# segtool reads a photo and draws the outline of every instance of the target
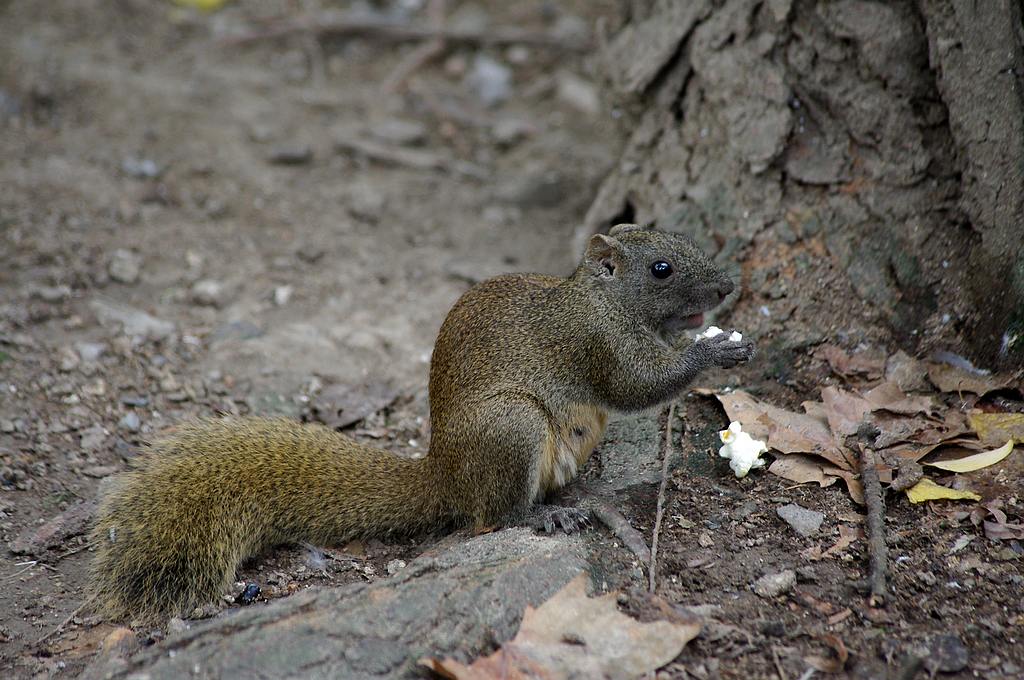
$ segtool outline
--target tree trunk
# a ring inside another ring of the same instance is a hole
[[[602,65],[632,134],[617,167],[606,180],[578,231],[577,248],[592,234],[618,221],[656,222],[660,227],[687,232],[724,261],[741,261],[748,293],[732,317],[737,326],[767,335],[778,347],[790,349],[834,336],[896,343],[920,353],[941,349],[960,350],[983,364],[1019,365],[1024,357],[1024,107],[1022,96],[1024,30],[1020,3],[1009,0],[927,0],[894,2],[790,0],[663,0],[632,4],[634,15],[601,50]]]

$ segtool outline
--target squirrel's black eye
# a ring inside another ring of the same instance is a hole
[[[673,268],[667,261],[657,261],[651,265],[651,272],[654,277],[660,279],[665,279],[673,273]]]

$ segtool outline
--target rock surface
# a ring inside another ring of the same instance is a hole
[[[528,529],[509,529],[461,541],[437,554],[420,557],[393,577],[371,584],[304,592],[264,607],[248,609],[194,627],[127,660],[106,658],[85,672],[84,678],[146,678],[153,680],[188,677],[361,678],[414,678],[423,676],[415,664],[425,655],[467,658],[488,648],[495,642],[512,638],[527,605],[538,606],[586,567],[579,538],[538,536]]]

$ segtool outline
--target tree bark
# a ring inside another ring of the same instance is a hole
[[[734,323],[772,337],[782,352],[837,334],[898,344],[921,353],[944,348],[964,352],[984,364],[1018,365],[1024,357],[1024,60],[1020,3],[1009,0],[933,0],[882,2],[863,0],[658,0],[639,12],[602,49],[603,66],[615,104],[624,110],[630,137],[618,166],[606,179],[577,234],[577,249],[593,233],[620,221],[650,222],[689,234],[723,261],[742,261],[748,302],[735,310]]]

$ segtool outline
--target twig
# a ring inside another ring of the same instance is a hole
[[[799,680],[810,680],[816,672],[816,668],[810,667],[805,670],[805,672],[800,676]]]
[[[775,645],[771,645],[771,657],[773,662],[775,662],[775,672],[778,673],[778,680],[788,680],[785,676],[785,671],[782,670],[782,662],[779,661],[778,654],[778,649],[775,648]]]
[[[5,582],[14,579],[27,571],[29,571],[39,564],[37,560],[33,560],[26,562],[17,564],[14,566],[23,566],[23,568],[14,573],[3,578],[2,581]]]
[[[394,93],[399,90],[413,73],[435,58],[443,54],[447,46],[446,40],[442,37],[435,38],[417,47],[404,57],[385,80],[382,86],[382,91],[387,94]],[[446,0],[432,0],[427,10],[431,25],[436,30],[443,30],[446,8]]]
[[[640,560],[642,564],[647,565],[650,557],[650,551],[642,535],[636,529],[632,527],[622,514],[607,501],[596,496],[590,495],[582,502],[592,512],[594,516],[606,525]]]
[[[875,465],[875,457],[872,449],[861,445],[861,475],[863,483],[867,510],[867,525],[868,547],[870,559],[870,605],[874,607],[884,606],[887,595],[886,578],[888,569],[887,560],[887,548],[885,540],[884,517],[885,509],[880,482]]]
[[[550,33],[528,31],[516,28],[504,27],[489,29],[471,29],[446,26],[440,27],[425,27],[365,16],[356,16],[350,13],[324,12],[316,15],[303,16],[259,30],[226,39],[222,44],[231,45],[240,45],[263,40],[276,39],[298,33],[309,32],[323,37],[327,36],[336,37],[359,35],[395,42],[410,42],[440,39],[448,43],[490,46],[525,45],[566,51],[585,52],[591,49],[591,41]]]
[[[369,140],[340,135],[335,137],[335,146],[340,150],[356,152],[378,161],[407,167],[419,170],[441,170],[477,179],[485,179],[489,175],[485,169],[467,161],[452,159],[428,151],[390,147]]]
[[[649,592],[654,593],[656,585],[657,552],[659,536],[664,510],[664,499],[667,483],[669,462],[672,443],[672,422],[674,418],[675,404],[673,400],[669,406],[666,424],[666,430],[661,479],[657,501],[655,522],[652,535],[649,574]]]
[[[86,607],[90,600],[86,600],[73,611],[55,628],[36,641],[36,646],[41,644],[54,635],[62,631],[68,623],[69,623]]]

